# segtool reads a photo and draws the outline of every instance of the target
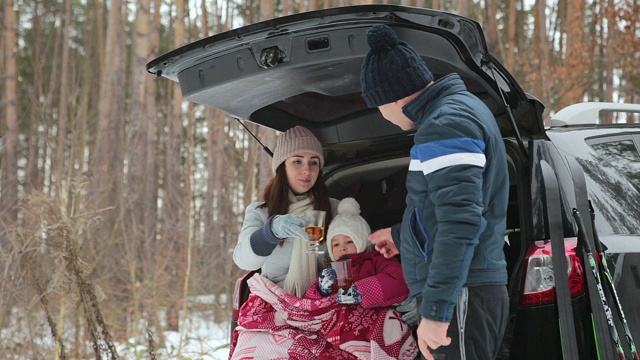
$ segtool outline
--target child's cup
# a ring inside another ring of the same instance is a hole
[[[352,286],[353,282],[353,278],[351,266],[351,259],[346,259],[333,262],[331,265],[336,274],[336,283],[339,288],[347,288]]]

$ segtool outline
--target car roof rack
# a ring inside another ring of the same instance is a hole
[[[636,113],[640,114],[640,104],[619,103],[607,102],[585,102],[571,105],[561,110],[551,117],[551,127],[559,127],[571,125],[595,125],[600,124],[600,112],[615,112]]]

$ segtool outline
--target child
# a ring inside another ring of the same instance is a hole
[[[338,213],[329,225],[327,235],[327,252],[332,262],[347,258],[351,260],[351,272],[354,282],[349,288],[337,289],[336,276],[334,270],[330,267],[324,269],[318,280],[318,286],[309,288],[304,298],[335,296],[335,302],[346,307],[341,317],[324,337],[327,341],[361,358],[382,359],[380,358],[412,359],[418,354],[418,348],[411,334],[411,328],[391,306],[399,303],[407,298],[409,291],[404,279],[400,262],[397,258],[387,258],[369,246],[368,237],[371,232],[369,225],[360,215],[360,207],[354,198],[345,198],[338,204]],[[367,342],[371,343],[369,347],[371,353],[361,352]],[[391,337],[396,341],[388,341]],[[358,334],[357,338],[351,334]]]
[[[360,215],[360,207],[354,198],[344,198],[338,206],[338,214],[330,223],[327,234],[328,244],[328,254],[332,262],[341,259],[351,259],[354,284],[348,289],[336,289],[335,278],[335,273],[331,267],[325,268],[319,278],[318,290],[324,297],[336,292],[336,302],[343,304],[360,304],[363,308],[384,307],[402,302],[408,295],[408,288],[404,280],[400,262],[395,258],[386,258],[377,251],[369,248],[368,237],[371,232],[369,225]]]

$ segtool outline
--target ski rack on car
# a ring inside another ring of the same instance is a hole
[[[556,297],[563,357],[563,359],[579,359],[576,335],[576,330],[573,315],[566,260],[562,217],[561,210],[561,202],[560,191],[556,175],[553,169],[546,161],[541,161],[541,167],[544,190],[546,201],[546,218],[549,230],[549,237],[551,242],[553,271],[555,280]]]
[[[606,341],[607,337],[604,335],[609,332],[608,327],[609,326],[604,309],[600,304],[601,300],[598,293],[596,279],[594,274],[586,268],[584,270],[587,282],[587,291],[591,306],[596,344],[598,355],[598,359],[614,359],[614,350],[610,341]],[[585,177],[582,168],[574,157],[567,157],[575,194],[576,208],[579,213],[587,215],[583,219],[584,223],[586,240],[590,248],[595,248],[593,233],[593,227],[590,216],[589,203]],[[582,254],[584,260],[588,257],[584,246],[578,240],[578,252]]]

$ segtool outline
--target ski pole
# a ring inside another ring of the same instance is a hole
[[[612,338],[616,352],[620,360],[625,360],[625,355],[620,343],[619,337],[613,321],[612,312],[607,303],[599,274],[597,263],[593,255],[591,247],[587,238],[587,233],[581,216],[577,209],[573,209],[573,215],[578,227],[578,236],[579,240],[582,239],[582,243],[587,257],[587,261],[596,281],[596,286],[606,317],[610,334]]]
[[[625,334],[625,337],[629,346],[633,360],[640,360],[640,356],[637,350],[629,328],[623,311],[621,303],[613,282],[613,278],[610,272],[606,259],[606,255],[604,251],[595,227],[595,213],[593,209],[591,209],[591,214],[594,238],[594,244],[597,252],[601,260],[601,270],[604,275],[605,281],[612,297],[614,300],[614,304],[622,323]]]

